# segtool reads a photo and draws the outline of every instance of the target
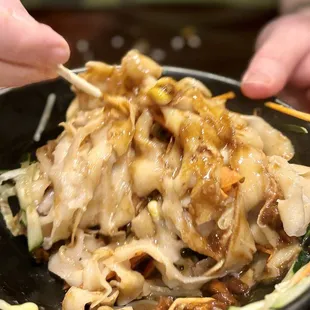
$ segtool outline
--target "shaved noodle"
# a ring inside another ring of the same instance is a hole
[[[231,92],[213,97],[209,89],[199,81],[189,77],[177,81],[169,77],[161,77],[162,68],[152,60],[136,51],[130,51],[117,67],[94,61],[87,63],[85,72],[76,77],[71,77],[84,92],[76,90],[76,97],[68,109],[61,136],[37,150],[38,162],[4,174],[0,176],[1,187],[0,206],[8,226],[14,234],[27,233],[32,239],[32,246],[40,245],[50,252],[48,269],[64,280],[70,287],[63,302],[63,310],[83,310],[87,304],[92,309],[153,309],[161,296],[157,309],[174,310],[225,309],[240,297],[229,291],[229,279],[250,289],[263,280],[273,281],[284,275],[301,249],[297,237],[303,235],[310,220],[310,168],[287,163],[294,156],[294,148],[288,139],[257,116],[243,116],[225,109],[226,100],[235,98],[235,94]],[[8,197],[17,194],[22,210],[14,217],[9,207]],[[35,227],[35,232],[24,218],[25,212]],[[209,280],[212,291],[206,293],[206,284]]]
[[[256,116],[242,116],[242,118],[246,120],[249,126],[257,132],[264,143],[263,148],[264,153],[269,156],[278,155],[283,157],[288,160],[292,159],[294,153],[294,149],[292,144],[290,140],[282,134],[282,133],[275,129],[261,118]]]

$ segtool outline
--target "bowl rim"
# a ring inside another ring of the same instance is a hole
[[[166,66],[162,66],[163,70],[163,74],[168,73],[184,74],[197,77],[206,78],[206,77],[212,80],[215,80],[222,83],[229,84],[236,87],[241,88],[241,82],[236,79],[222,75],[205,71],[194,69],[181,67],[171,66]],[[42,81],[19,87],[0,88],[0,96],[8,92],[21,88],[37,84],[46,83],[54,80],[45,80],[47,81]],[[291,106],[280,99],[275,97],[270,98],[277,103],[287,107],[292,108]],[[81,73],[85,71],[87,67],[78,67],[71,70],[75,73]],[[55,80],[59,79],[61,77],[57,77]],[[255,100],[254,98],[249,100]]]

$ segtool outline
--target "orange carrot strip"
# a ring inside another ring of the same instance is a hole
[[[214,97],[211,98],[214,99],[222,99],[226,100],[230,99],[234,99],[236,96],[234,92],[231,91]]]
[[[267,107],[277,111],[294,117],[305,121],[310,122],[310,114],[299,111],[289,108],[286,107],[276,103],[270,102],[266,102],[265,105]]]

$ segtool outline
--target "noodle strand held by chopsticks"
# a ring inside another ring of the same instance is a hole
[[[61,76],[68,81],[78,89],[83,91],[91,96],[98,98],[100,98],[102,94],[100,89],[96,87],[74,73],[73,72],[62,65],[58,65],[57,73]]]
[[[277,111],[294,117],[305,121],[310,122],[310,114],[295,110],[281,105],[273,102],[266,102],[265,105],[267,107]]]

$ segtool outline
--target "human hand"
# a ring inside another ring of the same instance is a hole
[[[258,38],[256,46],[256,52],[252,59],[244,76],[243,76],[241,88],[244,94],[249,97],[255,99],[261,99],[280,94],[281,98],[290,104],[305,110],[310,110],[310,31],[310,9],[277,18],[270,23],[263,29]]]
[[[0,39],[0,87],[11,87],[20,86],[42,80],[56,77],[56,65],[66,63],[70,55],[69,47],[66,41],[49,27],[39,23],[30,16],[19,0],[0,0],[0,28],[1,32]]]

